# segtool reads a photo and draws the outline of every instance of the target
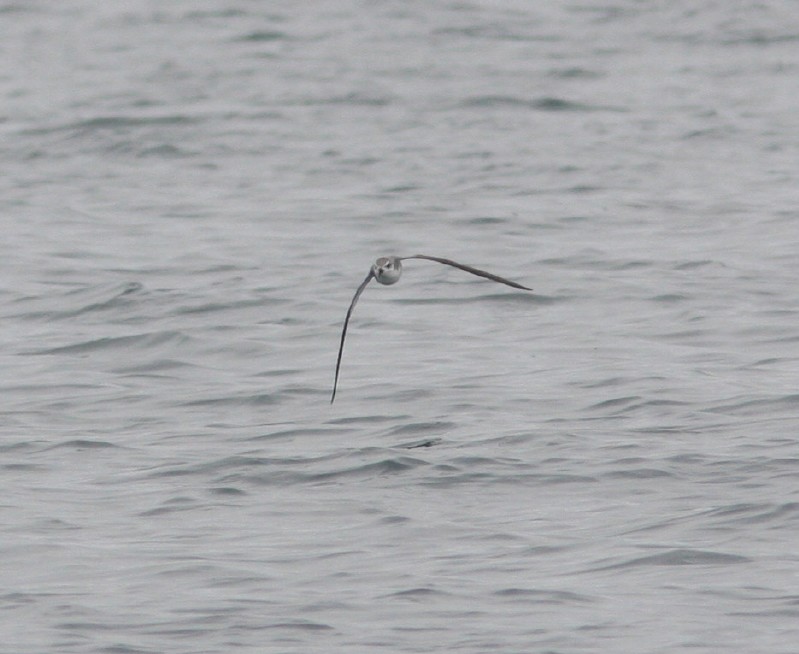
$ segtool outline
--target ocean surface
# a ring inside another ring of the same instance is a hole
[[[799,15],[795,2],[588,2],[356,0],[174,0],[5,0],[0,5],[0,646],[1,654],[464,653],[796,654],[799,648]],[[337,350],[346,308],[376,257],[419,253],[451,258],[535,288],[521,292],[430,261],[408,261],[398,285],[366,287],[350,324],[336,403],[329,404]]]

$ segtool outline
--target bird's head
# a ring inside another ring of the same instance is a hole
[[[372,272],[376,280],[380,283],[386,285],[391,285],[397,282],[400,278],[402,271],[401,259],[393,256],[378,258],[372,266]]]

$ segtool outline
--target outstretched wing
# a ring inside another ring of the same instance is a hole
[[[532,291],[532,289],[494,274],[448,259],[425,255],[418,254],[413,256],[403,257],[400,260],[411,259],[421,259],[433,261],[460,269],[475,275],[495,281],[515,288]]]
[[[360,296],[365,288],[374,276],[370,268],[370,272],[358,288],[347,311],[342,331],[335,372],[334,384],[330,404],[334,402],[342,357],[345,339],[350,318],[356,304]]]

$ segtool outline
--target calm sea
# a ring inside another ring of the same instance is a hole
[[[152,654],[454,652],[795,654],[799,649],[799,65],[799,15],[793,2],[503,2],[156,0],[0,1],[0,562],[0,653],[5,654]],[[408,261],[400,284],[366,288],[351,321],[336,403],[329,403],[341,327],[351,298],[377,256],[419,254],[453,258],[535,288],[528,294],[428,261]]]

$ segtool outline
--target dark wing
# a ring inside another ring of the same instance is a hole
[[[516,288],[530,291],[534,290],[527,287],[504,278],[482,270],[447,259],[431,256],[418,254],[407,257],[402,257],[401,260],[410,259],[421,259],[433,261],[460,269],[475,275]]]
[[[370,272],[358,288],[352,300],[346,315],[342,331],[335,372],[334,384],[330,403],[333,404],[336,394],[337,384],[343,351],[344,343],[350,318],[356,304],[360,296],[365,288],[374,276],[370,268]]]

